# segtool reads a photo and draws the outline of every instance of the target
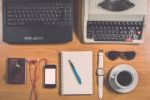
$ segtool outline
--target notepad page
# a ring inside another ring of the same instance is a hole
[[[61,91],[62,95],[69,95],[73,94],[71,95],[86,94],[93,94],[93,78],[92,74],[93,70],[92,68],[93,64],[93,58],[92,51],[82,51],[70,52],[66,51],[68,52],[62,52],[61,55]],[[80,85],[77,80],[74,74],[68,61],[69,60],[71,60],[73,64],[81,79],[82,84]]]

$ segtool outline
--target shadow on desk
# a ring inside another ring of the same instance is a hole
[[[83,40],[82,33],[83,35],[82,30],[82,0],[74,0],[74,11],[73,9],[74,13],[74,21],[73,19],[74,24],[74,26],[73,24],[75,34],[79,41],[83,43]]]

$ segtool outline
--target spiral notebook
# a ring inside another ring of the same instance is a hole
[[[65,52],[61,52],[61,95],[72,95],[89,94],[93,94],[93,78],[92,74],[93,68],[92,69],[93,63],[93,58],[92,51],[67,51]],[[73,72],[69,63],[67,62],[70,60],[71,60],[73,64],[81,79],[82,83],[80,85],[78,82]]]

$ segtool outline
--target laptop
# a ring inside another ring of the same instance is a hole
[[[3,0],[3,41],[8,43],[15,44],[27,44],[56,43],[61,43],[68,42],[72,40],[73,20],[73,0]]]

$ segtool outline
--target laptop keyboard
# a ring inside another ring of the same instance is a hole
[[[53,26],[64,27],[68,27],[72,26],[72,12],[73,14],[72,7],[72,0],[8,0],[8,2],[6,4],[6,25],[11,26]]]
[[[143,22],[116,22],[98,21],[88,21],[87,26],[87,38],[90,39],[94,39],[96,41],[125,41],[140,40],[142,37],[143,26]]]

